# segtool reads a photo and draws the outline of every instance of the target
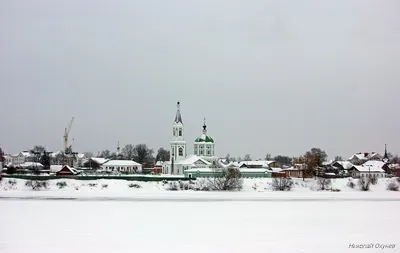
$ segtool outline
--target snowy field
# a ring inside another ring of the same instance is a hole
[[[13,253],[69,253],[88,252],[105,253],[129,252],[216,253],[300,252],[399,252],[400,242],[398,233],[400,202],[394,201],[289,201],[227,202],[156,201],[146,202],[136,201],[54,200],[4,200],[0,201],[0,252]],[[396,245],[394,249],[375,248],[364,250],[348,248],[350,244],[371,244],[376,245]]]
[[[46,189],[34,190],[22,180],[3,179],[0,183],[0,252],[13,253],[47,253],[94,252],[98,253],[125,252],[199,252],[203,253],[264,252],[399,252],[400,240],[398,229],[400,222],[400,192],[387,191],[388,179],[381,180],[367,192],[347,186],[348,179],[333,179],[332,188],[341,190],[338,192],[326,191],[315,191],[315,180],[296,180],[292,192],[272,192],[271,179],[245,179],[242,192],[208,192],[188,190],[168,191],[168,185],[161,182],[135,182],[119,180],[80,181],[76,180],[50,180]],[[350,247],[364,244],[373,248],[364,250]],[[381,249],[387,245],[393,248]]]

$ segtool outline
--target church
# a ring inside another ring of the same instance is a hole
[[[172,139],[170,142],[170,160],[163,163],[162,168],[163,174],[178,175],[184,175],[184,171],[189,169],[204,168],[208,168],[218,162],[218,157],[215,156],[215,144],[213,138],[207,135],[207,128],[205,119],[201,136],[194,141],[194,155],[187,155],[187,145],[184,134],[185,130],[180,110],[180,102],[177,102],[177,109],[175,117],[172,127]]]

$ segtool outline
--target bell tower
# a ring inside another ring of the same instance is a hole
[[[184,127],[180,110],[180,103],[178,100],[177,105],[177,109],[175,118],[172,129],[172,139],[170,142],[170,161],[177,162],[186,158],[186,142],[184,136]],[[174,174],[174,171],[171,171],[172,174]],[[172,170],[174,170],[173,166],[172,165]]]

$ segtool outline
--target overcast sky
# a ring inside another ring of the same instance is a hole
[[[249,152],[253,158],[264,158],[266,153],[298,156],[313,147],[321,147],[332,159],[336,154],[347,158],[354,153],[375,151],[383,153],[385,142],[392,153],[400,153],[400,101],[400,4],[399,0],[387,1],[302,1],[228,0],[180,1],[172,0],[120,1],[78,0],[60,1],[0,0],[0,73],[1,97],[0,144],[6,153],[15,153],[39,143],[54,151],[62,149],[64,129],[74,115],[75,121],[70,133],[74,150],[97,152],[104,149],[115,151],[118,140],[122,145],[145,143],[156,151],[160,147],[169,148],[177,100],[181,101],[181,108],[189,154],[193,152],[193,141],[202,131],[203,117],[207,117],[208,133],[216,140],[216,154],[223,157],[227,152],[234,156],[243,156]]]

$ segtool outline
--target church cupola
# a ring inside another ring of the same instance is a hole
[[[195,155],[207,157],[211,157],[214,156],[215,152],[215,146],[214,141],[212,137],[207,135],[207,127],[206,122],[204,117],[204,121],[202,135],[195,140],[194,145],[194,151]]]

